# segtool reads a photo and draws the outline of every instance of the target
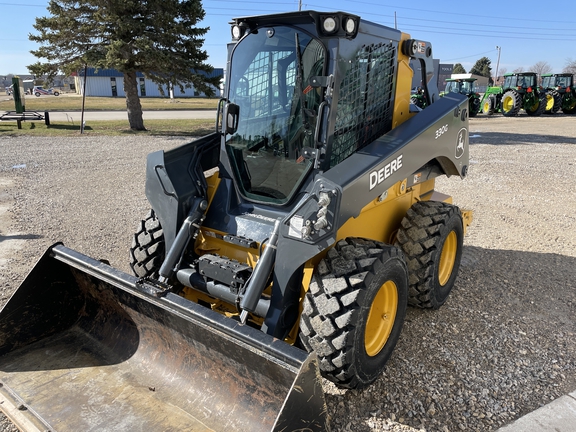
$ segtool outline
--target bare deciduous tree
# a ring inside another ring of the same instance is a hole
[[[502,77],[507,73],[507,69],[508,68],[502,67],[498,69],[498,76],[495,76],[493,80],[494,81],[494,85],[499,85],[503,82],[503,78]]]
[[[541,75],[551,73],[553,69],[551,65],[545,61],[539,61],[530,67],[529,70],[538,74],[538,82],[541,83],[542,79],[541,80]]]
[[[565,68],[564,66],[563,73],[569,73],[576,74],[576,60],[571,59],[573,58],[568,58],[566,61]]]

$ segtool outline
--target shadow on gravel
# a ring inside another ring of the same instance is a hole
[[[7,236],[0,234],[0,242],[8,240],[22,240],[37,239],[44,238],[44,236],[40,235],[33,234],[19,235],[7,235]]]
[[[48,128],[49,129],[57,130],[70,131],[80,131],[80,124],[66,124],[62,123],[60,124],[56,123],[52,123]],[[90,131],[94,129],[90,126],[85,126],[83,131]]]
[[[328,394],[327,399],[334,430],[370,431],[389,424],[390,419],[415,428],[423,428],[428,432],[449,430],[492,431],[576,389],[576,258],[561,255],[505,250],[493,250],[467,246],[464,250],[461,270],[453,292],[444,306],[435,311],[409,308],[401,338],[383,376],[372,386],[360,391],[347,391],[342,394]]]
[[[549,144],[576,144],[576,138],[572,136],[567,136],[544,134],[535,134],[531,133],[523,134],[506,133],[498,132],[470,132],[470,145],[479,144],[508,145],[516,145],[520,144],[529,145],[535,145],[544,143]]]
[[[214,133],[214,127],[210,128],[206,128],[194,129],[192,128],[188,131],[176,131],[166,130],[164,131],[156,129],[153,129],[150,131],[153,136],[172,137],[176,136],[177,137],[202,137]],[[124,131],[124,133],[130,133],[130,131]]]

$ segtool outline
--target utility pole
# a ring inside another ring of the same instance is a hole
[[[302,0],[299,0],[299,6],[298,10],[301,11],[302,9]]]
[[[81,113],[80,130],[80,134],[84,133],[85,124],[84,120],[85,106],[86,95],[87,73],[87,63],[85,63],[84,73],[84,77],[82,95],[82,104]]]
[[[500,57],[501,52],[501,48],[500,46],[496,46],[496,48],[498,51],[497,65],[496,67],[495,80],[494,85],[496,85],[496,83],[498,80],[498,73]]]

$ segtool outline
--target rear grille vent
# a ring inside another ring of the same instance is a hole
[[[393,97],[394,79],[396,67],[396,45],[380,43],[362,47],[357,53],[340,86],[334,137],[330,159],[330,167],[333,167],[355,152],[367,145],[391,129],[393,110]]]

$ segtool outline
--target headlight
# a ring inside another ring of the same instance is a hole
[[[359,30],[360,17],[354,15],[341,13],[340,11],[335,13],[319,14],[317,20],[318,29],[321,34],[330,37],[345,37],[353,40],[356,37]]]
[[[323,26],[323,30],[327,33],[332,33],[336,31],[337,29],[337,23],[334,17],[326,17],[323,22],[322,24]]]
[[[350,18],[349,17],[346,21],[345,25],[345,29],[348,34],[354,34],[356,29],[356,23],[354,19]]]
[[[243,36],[244,30],[240,25],[233,25],[231,29],[232,37],[233,40],[238,40]]]

